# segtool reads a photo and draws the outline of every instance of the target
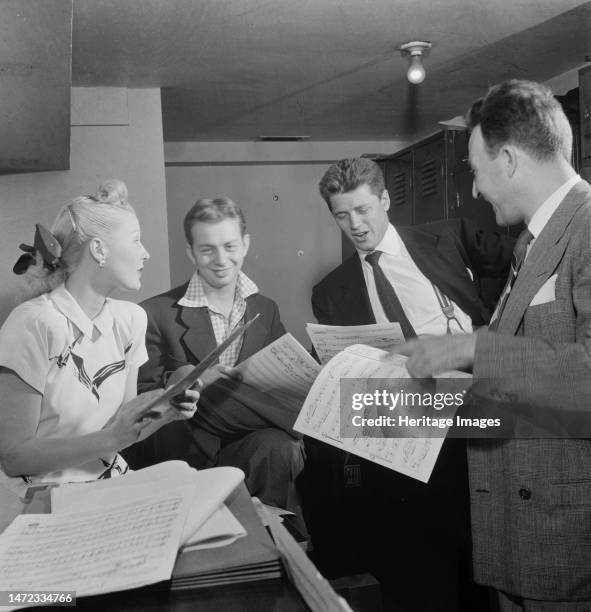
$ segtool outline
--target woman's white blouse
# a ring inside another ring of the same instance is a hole
[[[0,330],[0,365],[13,371],[24,381],[42,395],[40,418],[36,435],[40,438],[66,438],[82,435],[100,430],[123,402],[129,368],[133,366],[138,367],[147,360],[145,337],[147,318],[142,308],[130,302],[107,298],[103,308],[92,321],[62,284],[53,291],[19,305],[11,313]],[[92,480],[100,476],[116,456],[109,456],[96,459],[82,465],[60,471],[29,477],[29,482],[62,482]],[[0,482],[9,488],[23,489],[24,478],[11,478],[0,472]],[[0,427],[2,420],[2,403],[0,399]],[[19,407],[10,406],[3,408],[13,410]]]

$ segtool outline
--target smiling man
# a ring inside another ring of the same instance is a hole
[[[232,465],[243,469],[250,492],[269,504],[299,512],[299,504],[294,482],[303,467],[302,441],[292,429],[297,413],[270,400],[265,394],[227,375],[233,367],[285,333],[275,302],[259,294],[257,286],[241,270],[250,242],[242,212],[230,198],[199,199],[184,218],[184,229],[187,241],[187,255],[196,268],[188,283],[147,300],[141,304],[148,314],[146,344],[149,359],[139,371],[139,389],[144,390],[163,387],[173,371],[195,365],[236,328],[260,312],[259,319],[221,354],[217,368],[208,372],[208,382],[218,376],[201,395],[196,414],[181,426],[164,427],[157,438],[130,453],[131,464],[144,465],[170,459],[182,459],[198,469],[218,465]]]
[[[467,119],[471,129],[469,156],[474,175],[474,192],[490,202],[500,224],[523,222],[526,226],[517,242],[511,272],[489,328],[463,337],[427,339],[411,342],[403,349],[408,356],[408,372],[420,378],[452,368],[473,367],[475,408],[483,415],[489,406],[514,417],[515,439],[471,440],[468,447],[475,580],[491,587],[497,611],[558,612],[591,610],[591,492],[589,470],[591,463],[590,420],[591,388],[591,186],[576,173],[570,163],[573,135],[563,110],[548,88],[535,82],[512,80],[496,85],[472,105]],[[532,438],[536,431],[545,433],[543,439]]]
[[[480,278],[496,279],[499,292],[511,257],[512,241],[497,234],[475,230],[464,218],[413,227],[393,227],[388,218],[390,199],[380,167],[367,158],[342,159],[330,166],[320,181],[319,190],[337,224],[357,251],[316,285],[312,295],[312,307],[319,324],[356,325],[397,321],[407,339],[420,335],[470,334],[474,327],[487,324],[491,313],[481,294]],[[471,597],[467,568],[467,482],[464,445],[462,440],[447,440],[429,485],[357,458],[348,458],[343,452],[308,439],[306,477],[310,483],[310,508],[308,524],[317,553],[329,570],[349,557],[354,567],[343,567],[346,572],[371,570],[385,589],[394,588],[393,601],[407,610],[461,610],[460,599],[477,608]],[[345,482],[351,470],[361,475],[356,505],[346,506],[337,496],[355,497],[353,492],[322,486],[322,482],[340,471]],[[348,514],[363,536],[343,532],[346,521],[331,520],[339,503],[341,516]],[[433,582],[433,589],[424,589],[420,584],[426,574]],[[404,558],[404,563],[394,564],[392,558]],[[400,529],[384,530],[387,523]],[[437,529],[440,524],[449,525],[447,530]],[[433,512],[439,518],[433,523]]]

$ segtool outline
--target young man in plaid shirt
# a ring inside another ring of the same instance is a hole
[[[259,294],[256,284],[241,271],[250,241],[242,212],[230,198],[199,199],[186,215],[184,222],[188,256],[196,268],[189,282],[147,300],[141,304],[148,314],[146,341],[149,358],[139,371],[139,387],[142,391],[165,386],[169,375],[180,368],[192,367],[236,328],[260,312],[260,318],[221,355],[218,366],[208,371],[196,414],[190,421],[175,422],[161,429],[161,435],[143,444],[142,449],[132,449],[130,455],[141,455],[134,463],[144,465],[170,459],[182,459],[198,469],[218,465],[233,465],[244,470],[249,491],[266,503],[299,512],[299,501],[293,482],[303,468],[303,449],[300,436],[291,429],[298,414],[231,376],[233,367],[285,333],[275,301]]]

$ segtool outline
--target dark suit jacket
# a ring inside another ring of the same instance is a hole
[[[473,324],[479,326],[487,324],[492,310],[506,280],[514,243],[512,238],[500,234],[478,230],[463,218],[420,226],[396,228],[414,262],[422,273],[472,318]],[[359,257],[356,252],[318,283],[313,289],[312,308],[319,323],[337,325],[359,325],[375,323]],[[461,440],[446,440],[430,480],[429,488],[449,489],[460,485],[461,479],[466,479],[465,466],[465,446]],[[420,482],[378,466],[361,461],[364,481],[376,490],[386,489],[389,495],[402,498],[426,495],[427,486]],[[482,298],[482,281],[488,279],[489,299]],[[466,269],[472,270],[474,282]]]
[[[513,247],[513,239],[494,233],[477,230],[465,219],[456,219],[421,226],[396,228],[414,262],[422,273],[472,318],[475,327],[487,324],[499,294],[506,280]],[[359,258],[356,252],[318,283],[313,289],[312,300],[313,311],[319,323],[337,325],[358,325],[375,323]],[[489,295],[483,295],[483,279],[487,279]],[[466,268],[470,268],[474,276],[473,282]]]
[[[217,346],[210,318],[206,308],[183,307],[177,303],[186,292],[189,283],[185,284],[148,299],[140,304],[146,310],[148,317],[146,340],[148,360],[140,369],[138,388],[140,392],[164,386],[165,376],[185,364],[196,364]],[[276,302],[257,293],[246,298],[246,321],[260,312],[260,318],[245,332],[238,362],[243,361],[285,333]]]
[[[269,427],[276,427],[293,434],[292,429],[296,415],[284,407],[279,407],[264,394],[245,384],[220,380],[208,386],[201,394],[197,412],[190,423],[176,422],[163,428],[144,442],[140,453],[137,446],[125,455],[130,455],[132,466],[175,458],[184,458],[197,468],[213,465],[221,444],[238,438],[248,432]],[[185,294],[188,283],[140,303],[148,315],[146,338],[148,360],[138,371],[138,392],[164,387],[168,375],[182,365],[196,364],[216,346],[215,336],[207,308],[181,307],[177,302]],[[260,318],[245,332],[238,362],[243,361],[285,333],[275,301],[255,293],[246,299],[246,321],[260,312]]]

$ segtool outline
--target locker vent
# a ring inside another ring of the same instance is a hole
[[[393,175],[392,180],[392,185],[390,194],[391,196],[391,202],[393,206],[404,206],[407,200],[407,193],[406,186],[407,188],[406,175],[404,172],[398,172]]]
[[[431,159],[421,163],[421,171],[420,180],[422,196],[424,198],[436,195],[438,190],[437,181],[437,163],[435,159]]]

